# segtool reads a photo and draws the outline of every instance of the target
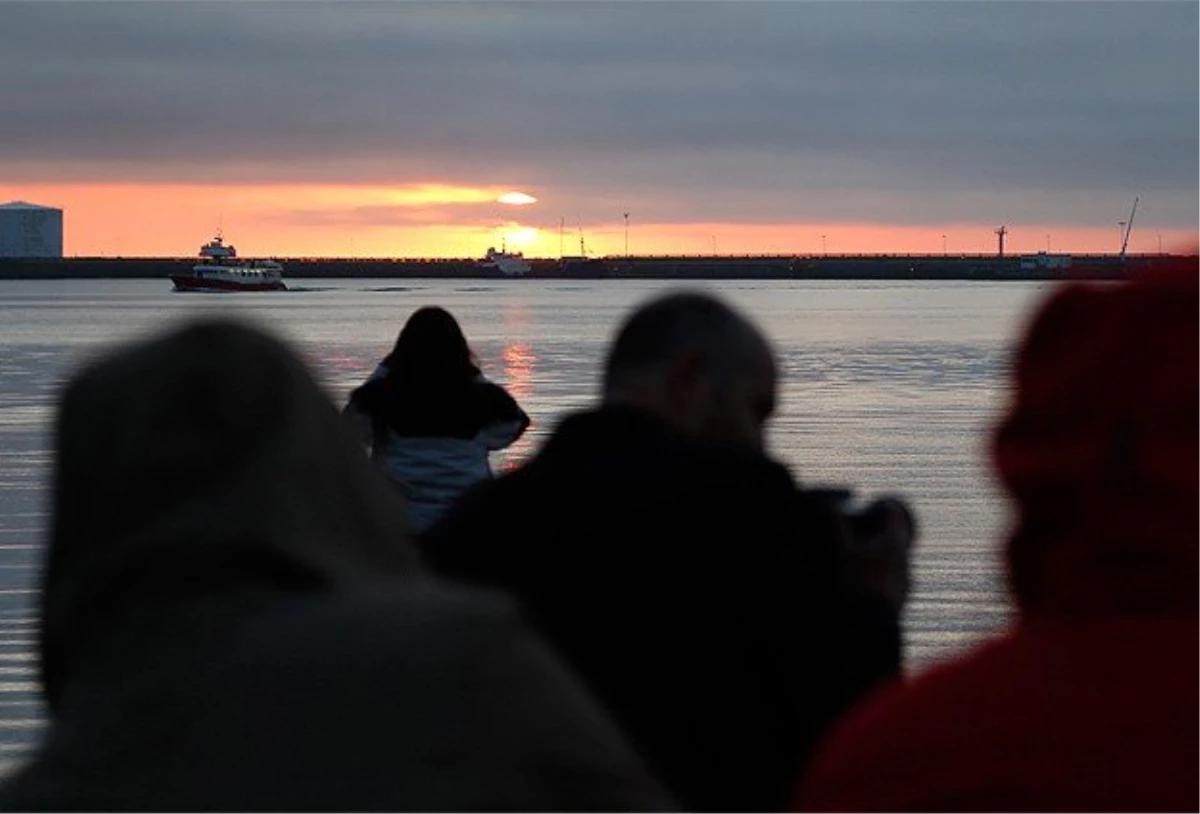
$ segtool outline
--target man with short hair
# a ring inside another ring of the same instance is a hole
[[[621,329],[606,361],[601,407],[566,418],[540,452],[523,467],[470,493],[423,540],[423,551],[434,569],[466,581],[507,589],[519,599],[530,619],[603,703],[653,769],[689,810],[779,810],[820,735],[857,697],[899,671],[898,614],[907,592],[907,532],[893,517],[849,556],[845,525],[829,504],[798,490],[786,469],[763,454],[762,428],[775,406],[775,360],[766,340],[749,321],[720,301],[704,294],[678,293],[656,299],[635,312]]]
[[[774,410],[776,370],[772,350],[756,328],[726,305],[704,294],[680,293],[654,300],[633,314],[621,329],[605,364],[604,399],[605,405],[638,407],[668,419],[675,427],[698,436],[746,443],[761,451],[764,445],[762,435],[764,424]]]

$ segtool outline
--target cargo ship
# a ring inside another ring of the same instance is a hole
[[[283,268],[278,262],[271,260],[238,260],[235,247],[226,243],[219,232],[212,240],[201,247],[199,252],[200,262],[188,269],[172,272],[169,277],[178,291],[234,292],[239,291],[276,291],[287,290],[282,280]]]

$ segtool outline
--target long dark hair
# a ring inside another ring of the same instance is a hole
[[[416,425],[427,427],[451,421],[470,408],[470,385],[480,374],[480,369],[459,325],[449,312],[438,306],[425,306],[413,313],[400,332],[393,348],[382,362],[387,371],[382,378],[367,383],[356,390],[357,401],[371,418],[374,437],[381,440],[388,425],[396,427]]]
[[[387,378],[412,388],[439,388],[468,382],[478,376],[480,371],[459,324],[449,312],[439,306],[425,306],[413,313],[400,332],[391,352],[382,361],[387,370]]]

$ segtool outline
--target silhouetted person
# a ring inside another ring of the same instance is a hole
[[[1009,582],[1020,616],[1011,630],[964,657],[871,699],[832,735],[815,762],[799,802],[812,810],[893,811],[1197,811],[1200,797],[1198,567],[1198,304],[1197,265],[1194,257],[1187,268],[1109,286],[1070,284],[1042,306],[1016,358],[1014,402],[992,443],[996,472],[1016,504],[1016,525],[1005,550]]]
[[[760,810],[784,807],[806,755],[819,734],[854,698],[897,671],[900,655],[897,613],[904,598],[906,537],[885,536],[864,546],[891,563],[868,585],[847,569],[840,520],[822,504],[798,492],[787,470],[762,454],[762,427],[775,406],[775,365],[766,341],[751,324],[719,301],[700,294],[676,294],[655,301],[638,310],[620,330],[605,367],[603,405],[597,410],[569,416],[531,463],[469,493],[421,542],[430,564],[452,576],[513,591],[538,627],[612,713],[657,774],[690,810]]]
[[[0,789],[0,807],[9,810],[554,810],[662,807],[663,799],[597,707],[524,628],[505,600],[445,586],[418,573],[416,552],[405,543],[401,503],[386,480],[372,468],[301,362],[278,342],[248,328],[211,322],[116,351],[77,375],[65,391],[58,419],[52,524],[41,602],[41,679],[50,714],[49,731],[32,761]]]
[[[405,496],[410,530],[418,533],[426,529],[468,488],[492,477],[488,453],[508,447],[523,434],[530,420],[505,389],[483,378],[457,321],[440,307],[422,307],[415,312],[401,330],[394,347],[368,381],[353,392],[346,410],[358,418],[364,439],[371,447],[373,456]]]

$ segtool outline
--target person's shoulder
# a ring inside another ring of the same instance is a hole
[[[514,632],[519,628],[519,616],[511,600],[498,593],[466,588],[423,575],[386,585],[371,586],[365,590],[298,600],[263,614],[246,628],[242,643],[249,658],[282,666],[283,672],[328,668],[334,672],[374,671],[390,664],[394,666],[449,659],[457,652],[468,651],[505,631]]]
[[[372,375],[369,379],[352,390],[348,398],[346,409],[360,409],[374,406],[376,402],[383,393],[385,388],[385,378],[381,375]]]
[[[502,386],[480,375],[466,384],[466,392],[469,399],[476,405],[485,421],[508,420],[522,419],[524,415],[515,398]]]
[[[934,715],[934,708],[974,698],[981,699],[988,694],[988,687],[1004,682],[999,676],[1013,659],[1015,642],[1012,636],[1006,635],[986,640],[960,656],[931,666],[910,680],[894,682],[875,696],[854,715],[848,727],[865,729],[888,728],[906,729]]]
[[[662,419],[635,409],[607,407],[595,411],[580,413],[565,419],[546,446],[542,468],[552,477],[539,477],[537,481],[551,484],[547,489],[572,489],[560,476],[575,475],[590,486],[593,493],[639,505],[675,510],[688,507],[686,514],[674,516],[687,520],[732,515],[745,520],[749,513],[774,518],[794,504],[795,484],[787,467],[749,446],[705,438],[681,432]]]
[[[467,382],[467,390],[476,398],[488,401],[497,400],[512,400],[511,396],[504,387],[480,374]]]
[[[678,430],[666,420],[636,408],[606,406],[597,410],[575,414],[562,423],[556,435],[589,436],[589,442],[572,446],[591,452],[595,449],[625,459],[627,465],[634,459],[657,471],[672,470],[675,477],[687,482],[743,480],[792,485],[792,479],[787,467],[760,451],[744,444],[704,437]]]
[[[985,642],[964,656],[932,667],[913,679],[894,681],[880,688],[843,718],[826,738],[807,773],[800,792],[802,810],[843,810],[868,808],[878,803],[868,788],[861,786],[861,778],[870,775],[899,784],[917,783],[916,775],[960,758],[966,761],[965,748],[979,732],[988,729],[983,720],[997,716],[994,689],[1005,680],[995,675],[1007,663],[1012,644],[1007,636]]]
[[[770,494],[787,494],[790,500],[795,493],[796,485],[791,473],[786,465],[761,451],[736,443],[704,439],[685,438],[682,442],[679,468],[688,472],[693,479],[710,481],[723,488],[734,488],[738,491],[763,492]]]
[[[425,635],[443,627],[474,626],[508,619],[515,611],[510,600],[502,594],[459,586],[425,573],[418,573],[400,580],[367,584],[352,592],[323,594],[316,597],[291,600],[259,618],[247,632],[264,640],[283,641],[295,635],[314,641],[328,635],[336,647],[354,647],[358,638],[374,641],[390,630],[402,638]],[[312,647],[315,651],[330,647],[330,641]]]

